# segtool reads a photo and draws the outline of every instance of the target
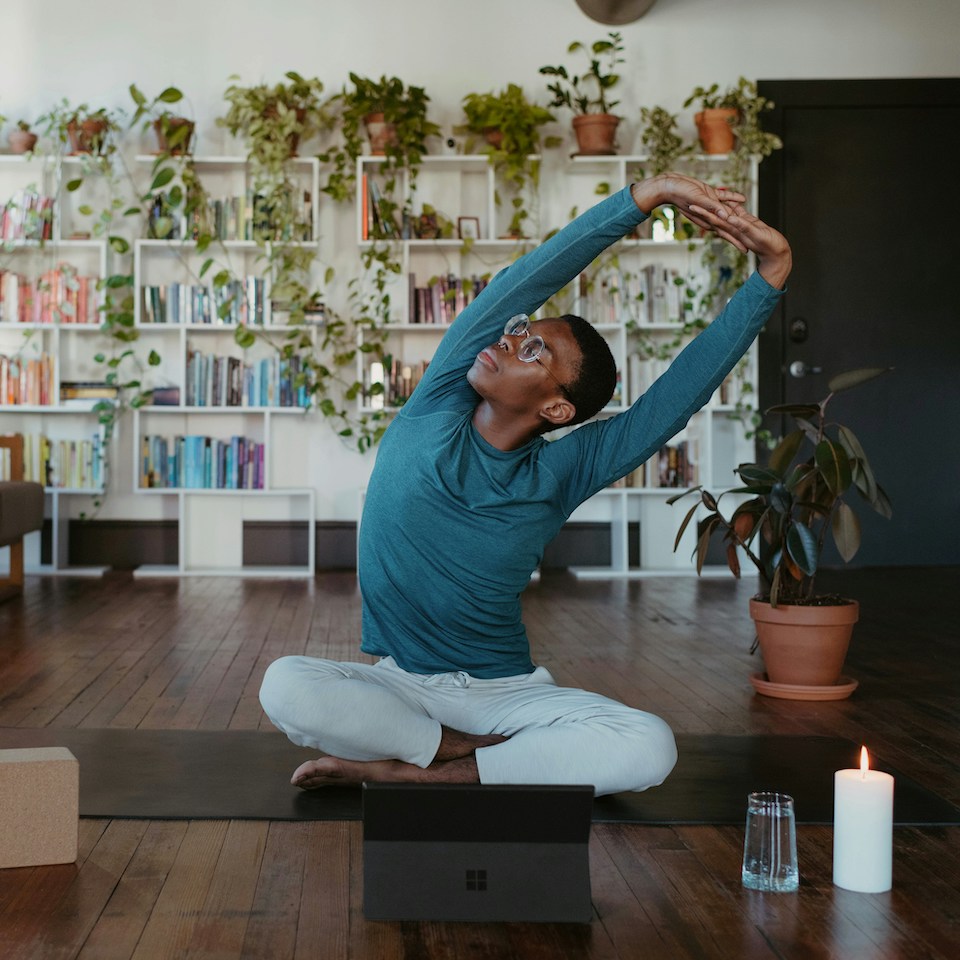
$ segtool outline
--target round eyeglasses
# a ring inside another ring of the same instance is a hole
[[[537,362],[554,381],[567,400],[571,399],[568,389],[564,386],[540,358],[545,346],[543,338],[537,334],[529,335],[530,321],[528,315],[520,313],[510,318],[505,325],[504,330],[505,335],[516,337],[523,337],[516,350],[517,359],[526,363]]]

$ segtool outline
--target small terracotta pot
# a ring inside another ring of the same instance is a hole
[[[376,155],[385,155],[387,147],[397,143],[395,124],[385,121],[384,113],[373,113],[364,118],[364,122],[370,146],[371,154]]]
[[[12,154],[23,154],[28,152],[34,148],[39,136],[31,131],[25,131],[18,128],[10,131],[8,135],[8,140]]]
[[[483,130],[483,134],[485,141],[495,149],[500,149],[503,141],[503,132],[499,128],[493,127],[488,127]]]
[[[73,154],[98,154],[102,152],[108,127],[108,121],[98,118],[89,118],[79,122],[71,121],[67,127],[68,136]]]
[[[155,120],[153,125],[157,140],[160,153],[168,153],[172,155],[186,155],[190,153],[195,125],[194,121],[180,117],[166,117],[168,118]],[[174,146],[170,148],[167,138],[168,134],[172,136],[174,132],[183,127],[187,127],[187,134]]]
[[[772,683],[827,687],[835,685],[840,677],[854,626],[859,616],[859,605],[856,600],[840,605],[781,605],[773,608],[769,603],[750,599],[750,615],[754,620],[760,648],[768,678]]]
[[[710,108],[697,113],[694,118],[702,148],[706,154],[727,154],[733,150],[735,139],[732,125],[738,117],[738,110],[731,108]]]
[[[299,133],[292,133],[287,138],[287,142],[289,150],[289,156],[293,157],[297,156],[299,141]],[[270,119],[274,118],[279,114],[275,103],[268,103],[263,110],[263,117]],[[298,107],[294,109],[298,125],[302,127],[306,118],[306,109]]]
[[[612,155],[616,153],[616,132],[620,119],[617,115],[606,114],[587,114],[574,117],[572,122],[578,145],[578,153],[585,156],[598,155]]]

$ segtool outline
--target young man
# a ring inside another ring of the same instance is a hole
[[[296,743],[327,754],[295,770],[292,782],[302,788],[380,780],[503,783],[588,783],[600,794],[657,786],[677,761],[673,733],[660,718],[590,692],[556,686],[548,671],[533,664],[521,615],[521,596],[545,548],[577,505],[647,460],[700,409],[753,341],[777,301],[791,267],[790,248],[782,236],[743,209],[744,197],[676,174],[636,183],[592,208],[542,245],[499,273],[447,331],[422,381],[382,439],[366,499],[360,534],[359,574],[362,597],[362,651],[382,658],[374,665],[285,656],[268,667],[260,694],[266,715]],[[611,399],[617,371],[605,341],[586,322],[573,316],[529,322],[525,318],[662,203],[673,203],[689,219],[757,257],[758,267],[720,316],[677,357],[668,370],[626,413],[585,424],[553,443],[543,439],[544,432],[591,418]]]

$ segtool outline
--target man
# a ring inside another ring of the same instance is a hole
[[[296,769],[292,782],[303,788],[381,780],[502,783],[589,783],[598,795],[658,785],[677,762],[673,733],[660,718],[587,691],[557,687],[546,670],[533,664],[520,610],[521,595],[549,542],[577,505],[644,462],[703,405],[753,341],[777,301],[791,266],[790,248],[782,236],[743,209],[744,196],[673,174],[642,181],[603,201],[498,275],[449,328],[421,382],[382,439],[361,519],[359,573],[363,604],[361,649],[381,658],[375,665],[286,656],[269,666],[260,693],[266,715],[296,743],[327,754]],[[673,203],[688,219],[757,257],[758,268],[715,321],[676,358],[669,369],[627,412],[586,424],[551,443],[542,434],[590,418],[610,400],[617,372],[605,340],[576,316],[527,321],[539,306],[662,203]]]

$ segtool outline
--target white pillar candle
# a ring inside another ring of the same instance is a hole
[[[861,751],[861,768],[836,771],[835,779],[833,882],[839,887],[858,892],[881,892],[889,890],[892,884],[892,839],[894,778],[888,774],[870,769],[867,751],[864,746]]]

